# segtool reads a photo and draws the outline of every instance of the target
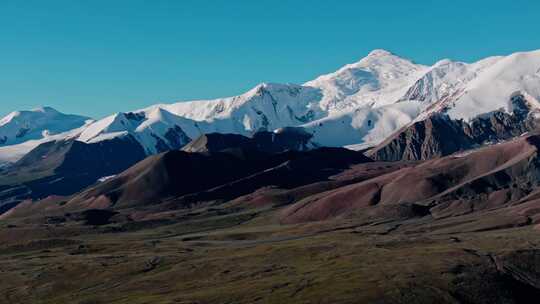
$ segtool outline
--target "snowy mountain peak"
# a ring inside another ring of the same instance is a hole
[[[511,97],[514,92],[519,91],[535,99],[540,99],[540,50],[527,52],[518,52],[505,57],[492,57],[470,65],[476,70],[476,75],[467,84],[463,89],[463,93],[449,101],[445,101],[443,105],[451,118],[458,119],[464,119],[468,121],[482,114],[501,109],[511,113]]]
[[[367,57],[374,57],[391,56],[395,56],[393,53],[384,49],[374,49],[369,53]]]
[[[88,142],[103,140],[109,138],[111,134],[118,135],[123,134],[127,134],[135,129],[145,117],[144,114],[118,112],[95,122],[91,124],[80,134],[79,138],[81,141]]]
[[[405,94],[409,86],[429,68],[415,63],[384,50],[374,50],[367,56],[355,63],[346,65],[335,72],[321,76],[312,81],[305,83],[305,85],[321,89],[324,96],[320,104],[321,108],[334,114],[364,106],[372,107],[381,106],[394,103]]]
[[[19,117],[23,120],[26,118],[31,116],[36,118],[42,116],[40,117],[59,115],[63,115],[52,107],[39,107],[31,110],[15,111],[10,113],[4,117],[0,119],[0,127],[10,122]]]
[[[89,118],[82,116],[65,114],[61,113],[50,107],[42,107],[37,109],[22,111],[16,111],[9,114],[0,120],[0,146],[18,144],[30,140],[38,140],[56,134],[65,132],[85,125]]]
[[[444,66],[448,66],[457,63],[452,60],[448,58],[446,58],[441,60],[440,60],[435,63],[432,68],[432,69],[438,67]]]
[[[60,112],[53,108],[49,106],[43,106],[35,108],[32,110],[30,111],[37,112],[46,113],[55,114],[60,113]]]
[[[243,97],[248,98],[268,92],[272,93],[273,92],[279,93],[280,92],[296,92],[299,90],[303,89],[303,87],[299,85],[294,84],[290,84],[270,83],[264,82],[259,84],[244,94],[237,97]]]
[[[402,66],[408,67],[409,66],[421,66],[414,63],[410,60],[399,56],[389,51],[380,49],[376,49],[371,52],[366,56],[355,63],[344,66],[347,67],[356,67],[375,68],[383,66],[397,68],[399,69]]]
[[[260,83],[246,92],[237,96],[207,100],[184,101],[171,104],[160,104],[136,111],[115,114],[85,126],[85,118],[68,116],[48,107],[12,113],[0,120],[0,145],[15,145],[21,142],[38,142],[43,139],[53,138],[52,134],[80,127],[77,131],[69,132],[69,136],[85,142],[96,142],[127,136],[140,143],[149,154],[179,147],[186,142],[203,134],[216,132],[248,135],[261,130],[271,131],[286,127],[300,127],[313,135],[314,142],[321,145],[339,146],[359,144],[363,147],[376,144],[400,128],[412,122],[424,119],[435,112],[446,113],[450,118],[469,120],[483,114],[501,109],[512,111],[512,97],[519,92],[534,109],[540,106],[540,51],[522,52],[507,56],[489,57],[473,63],[467,63],[443,59],[431,66],[420,65],[385,50],[377,49],[358,61],[344,66],[333,72],[321,76],[302,85],[271,83]]]

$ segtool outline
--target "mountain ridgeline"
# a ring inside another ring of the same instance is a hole
[[[540,106],[540,51],[516,53],[503,57],[491,57],[471,64],[444,59],[431,66],[420,65],[384,50],[375,50],[359,61],[300,85],[288,84],[262,84],[239,96],[218,99],[155,105],[145,109],[111,115],[97,121],[81,116],[63,114],[49,107],[11,113],[0,121],[0,161],[3,167],[0,177],[0,199],[5,211],[25,199],[38,199],[51,195],[71,195],[101,180],[120,173],[148,156],[175,150],[198,153],[213,153],[229,150],[262,152],[274,154],[289,151],[306,151],[324,146],[341,147],[365,151],[365,155],[377,161],[409,161],[426,160],[507,140],[535,130]]]
[[[87,143],[72,139],[53,141],[41,144],[12,165],[3,168],[0,172],[0,204],[5,211],[26,199],[41,199],[51,195],[71,195],[91,185],[98,183],[100,179],[107,179],[125,170],[146,158],[146,152],[144,147],[130,135],[91,143]],[[184,146],[183,151],[202,153],[214,153],[228,150],[235,151],[244,155],[259,155],[248,165],[257,168],[257,161],[261,161],[269,155],[289,151],[305,151],[315,148],[308,143],[311,135],[295,128],[286,128],[273,132],[258,132],[249,137],[233,134],[224,134],[214,133],[203,135]],[[215,165],[209,165],[213,161],[218,169],[220,162],[233,163],[235,159],[220,158],[215,160],[185,153],[186,161],[190,167],[205,172],[204,167],[210,170]],[[233,178],[234,168],[220,172]],[[200,168],[194,167],[192,163],[201,160]],[[166,154],[157,156],[169,158]],[[180,133],[177,138],[183,138]],[[167,148],[173,151],[179,149]],[[204,184],[202,180],[197,183]]]
[[[155,105],[145,109],[115,114],[98,120],[63,114],[49,107],[13,113],[0,120],[0,277],[0,302],[31,298],[48,303],[175,302],[182,303],[295,303],[528,303],[540,295],[540,130],[540,51],[524,52],[467,63],[442,60],[431,66],[420,65],[383,50],[375,50],[363,59],[301,85],[264,83],[236,97]]]
[[[519,93],[536,109],[540,95],[540,51],[520,52],[505,56],[490,57],[473,63],[465,63],[444,59],[431,66],[422,65],[383,50],[375,50],[357,62],[346,65],[334,72],[319,77],[302,85],[290,84],[264,83],[238,96],[209,100],[185,101],[169,104],[157,104],[144,109],[112,114],[96,121],[80,116],[62,114],[51,108],[41,108],[30,111],[14,112],[0,120],[0,162],[13,163],[39,144],[48,141],[71,138],[87,143],[93,143],[119,137],[132,136],[144,149],[147,156],[173,149],[178,149],[202,135],[211,133],[234,134],[249,136],[258,131],[272,132],[281,128],[292,127],[301,128],[311,135],[310,146],[349,146],[361,149],[378,145],[399,130],[424,119],[435,113],[444,113],[452,120],[462,120],[468,124],[478,118],[497,111],[508,114],[513,114],[512,98]]]
[[[444,113],[435,113],[424,119],[403,128],[371,150],[367,154],[377,160],[388,161],[413,160],[424,160],[449,155],[453,153],[479,147],[485,144],[498,142],[522,135],[527,132],[536,130],[538,126],[537,116],[539,109],[532,106],[522,94],[515,94],[511,99],[513,111],[509,113],[500,110],[491,112],[475,118],[468,122],[461,120],[454,120]]]

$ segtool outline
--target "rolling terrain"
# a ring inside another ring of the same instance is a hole
[[[42,303],[178,303],[281,303],[286,300],[301,304],[316,301],[340,303],[524,303],[539,294],[539,235],[536,227],[540,222],[538,199],[540,135],[533,133],[500,143],[431,160],[388,162],[373,161],[359,152],[336,148],[272,153],[227,147],[219,151],[190,152],[180,151],[167,152],[145,159],[122,173],[75,195],[54,197],[20,204],[1,216],[0,248],[2,276],[13,278],[0,283],[2,299],[11,303],[38,301]]]
[[[354,303],[529,303],[540,296],[540,130],[538,126],[540,75],[540,51],[524,52],[466,63],[443,60],[431,66],[420,65],[383,50],[375,50],[359,61],[301,85],[264,83],[236,97],[155,105],[145,109],[113,114],[98,121],[45,108],[13,113],[1,120],[0,166],[0,303]]]

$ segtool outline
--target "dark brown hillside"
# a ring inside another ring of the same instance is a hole
[[[255,133],[250,137],[234,134],[229,134],[211,133],[202,135],[192,141],[182,148],[183,151],[190,152],[218,152],[226,149],[235,148],[250,149],[257,150],[269,153],[277,153],[287,151],[305,151],[316,147],[310,142],[312,135],[306,132],[302,128],[286,127],[273,132],[265,131],[260,131]]]
[[[51,299],[48,303],[70,303],[74,297],[82,303],[100,303],[132,301],[143,303],[150,291],[152,300],[170,301],[172,294],[179,303],[252,303],[267,299],[275,303],[293,302],[364,303],[526,303],[540,294],[539,246],[540,202],[540,163],[538,159],[539,135],[529,135],[463,153],[424,161],[406,162],[372,162],[359,152],[327,148],[304,152],[294,151],[272,154],[250,149],[226,149],[221,152],[193,153],[173,151],[147,158],[117,176],[90,188],[75,197],[52,197],[36,202],[26,201],[0,216],[0,251],[2,272],[11,280],[0,280],[0,290],[6,299]]]
[[[175,202],[182,202],[183,204],[217,200],[222,201],[228,201],[256,191],[261,188],[269,187],[283,189],[291,189],[310,184],[327,181],[328,177],[348,169],[353,165],[362,163],[366,163],[372,161],[361,153],[340,148],[322,148],[306,152],[288,152],[283,154],[287,158],[284,162],[272,167],[257,172],[207,190],[180,197]],[[273,202],[269,199],[268,203]]]
[[[74,140],[56,141],[45,143],[38,146],[13,165],[2,171],[0,175],[0,189],[4,189],[0,194],[0,202],[11,202],[15,203],[25,199],[38,199],[53,195],[71,195],[97,182],[99,178],[116,174],[124,170],[145,157],[144,149],[134,140],[128,137],[88,144]]]
[[[117,207],[123,207],[137,205],[156,204],[165,200],[190,194],[196,196],[189,199],[185,198],[189,203],[216,199],[227,200],[253,191],[260,187],[271,185],[286,187],[292,187],[317,181],[346,168],[353,164],[371,161],[360,153],[339,148],[326,148],[305,152],[288,151],[283,153],[269,154],[254,150],[235,149],[214,153],[191,153],[180,151],[172,151],[147,158],[115,178],[98,185],[83,192],[71,201],[69,205],[91,205],[98,201]]]

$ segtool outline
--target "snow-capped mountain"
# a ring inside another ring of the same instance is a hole
[[[424,103],[416,101],[404,102],[376,107],[359,107],[354,110],[336,114],[302,125],[305,130],[313,135],[312,141],[319,145],[338,147],[345,146],[355,146],[359,149],[370,147],[378,143],[390,135],[397,130],[414,120],[422,111],[426,106]]]
[[[12,145],[24,142],[30,140],[36,140],[49,137],[56,134],[65,132],[83,126],[90,118],[84,116],[63,114],[50,107],[42,107],[28,111],[17,111],[9,114],[0,120],[0,146]]]
[[[324,116],[324,112],[317,108],[317,102],[321,97],[319,90],[312,88],[289,84],[269,84],[265,83],[257,86],[243,95],[223,99],[182,102],[168,105],[162,104],[152,106],[148,108],[128,113],[118,113],[98,121],[91,125],[80,135],[79,140],[87,142],[94,142],[130,134],[134,136],[150,154],[165,150],[179,148],[191,140],[203,134],[216,132],[248,135],[260,130],[272,130],[288,126],[297,126]]]
[[[412,100],[416,100],[431,103],[448,98],[465,87],[470,81],[476,78],[483,69],[494,64],[501,57],[491,57],[484,60],[471,64],[461,62],[456,62],[449,59],[444,59],[436,63],[425,72],[407,91],[400,99],[401,101]]]
[[[181,102],[170,105],[156,105],[176,115],[196,120],[208,122],[213,124],[212,128],[218,132],[222,128],[229,129],[235,133],[254,132],[262,129],[271,130],[286,126],[292,126],[302,124],[325,116],[326,112],[320,108],[320,102],[322,95],[319,89],[310,87],[291,84],[285,84],[263,83],[250,90],[246,93],[238,96],[220,99],[201,101]]]
[[[463,119],[467,121],[486,113],[498,110],[513,112],[511,98],[517,94],[524,95],[530,104],[537,105],[540,98],[540,51],[517,53],[507,56],[491,57],[472,63],[456,62],[448,59],[442,60],[431,66],[420,65],[383,50],[375,50],[359,61],[345,66],[335,72],[321,76],[302,85],[263,83],[241,95],[226,98],[159,104],[144,109],[123,113],[118,113],[85,125],[88,118],[61,114],[49,108],[44,108],[36,111],[12,113],[0,121],[0,148],[0,161],[10,155],[10,160],[16,159],[11,152],[16,150],[19,154],[26,149],[47,139],[72,138],[89,143],[94,143],[120,137],[130,136],[138,142],[148,154],[181,147],[191,140],[203,134],[215,132],[248,135],[261,130],[271,131],[284,127],[301,127],[313,135],[312,139],[317,145],[366,147],[376,145],[402,127],[424,119],[435,112],[447,113],[452,119]]]
[[[353,111],[360,107],[368,107],[372,108],[392,104],[405,94],[412,84],[427,71],[428,67],[414,63],[384,50],[374,50],[366,57],[355,63],[346,65],[337,71],[317,78],[303,85],[318,88],[323,92],[323,97],[319,104],[320,107],[333,114],[348,111]]]
[[[31,150],[40,144],[46,142],[76,136],[87,126],[93,122],[90,118],[82,116],[61,113],[50,107],[41,107],[33,110],[13,112],[0,119],[0,166],[5,163],[13,162],[19,159]]]
[[[516,53],[503,58],[492,59],[488,67],[484,68],[481,73],[467,84],[460,95],[456,98],[445,102],[446,110],[451,118],[470,120],[482,114],[500,109],[508,112],[512,112],[512,105],[511,98],[516,92],[529,96],[529,98],[536,100],[540,99],[540,50],[537,51]]]
[[[189,130],[192,135],[198,133],[194,121],[181,117],[175,115],[158,107],[146,111],[142,111],[123,113],[117,113],[100,120],[90,125],[81,132],[77,139],[87,143],[94,143],[128,135],[133,136],[138,141],[148,154],[152,154],[168,150],[180,148],[191,140],[186,134],[184,130]]]
[[[86,124],[78,128],[77,128],[56,134],[43,137],[38,139],[28,140],[24,142],[17,144],[12,145],[0,146],[0,168],[6,164],[13,163],[20,159],[29,152],[41,144],[53,141],[57,141],[67,139],[74,139],[78,137],[92,121],[88,121]]]
[[[159,142],[167,142],[164,134],[177,125],[182,132],[182,138],[196,138],[202,134],[215,132],[248,135],[261,130],[269,131],[289,126],[302,126],[313,135],[319,145],[327,145],[334,146],[382,139],[398,128],[414,119],[424,106],[413,102],[406,105],[393,105],[422,74],[427,68],[383,50],[376,50],[356,63],[347,65],[336,72],[322,76],[303,85],[266,83],[261,84],[239,96],[210,100],[202,100],[155,105],[148,108],[129,113],[130,119],[123,114],[116,114],[97,122],[81,135],[80,140],[89,142],[132,133],[145,147],[151,154],[161,150],[156,148]],[[163,120],[155,120],[151,123],[146,122],[158,110],[167,115],[169,123],[163,124]]]

